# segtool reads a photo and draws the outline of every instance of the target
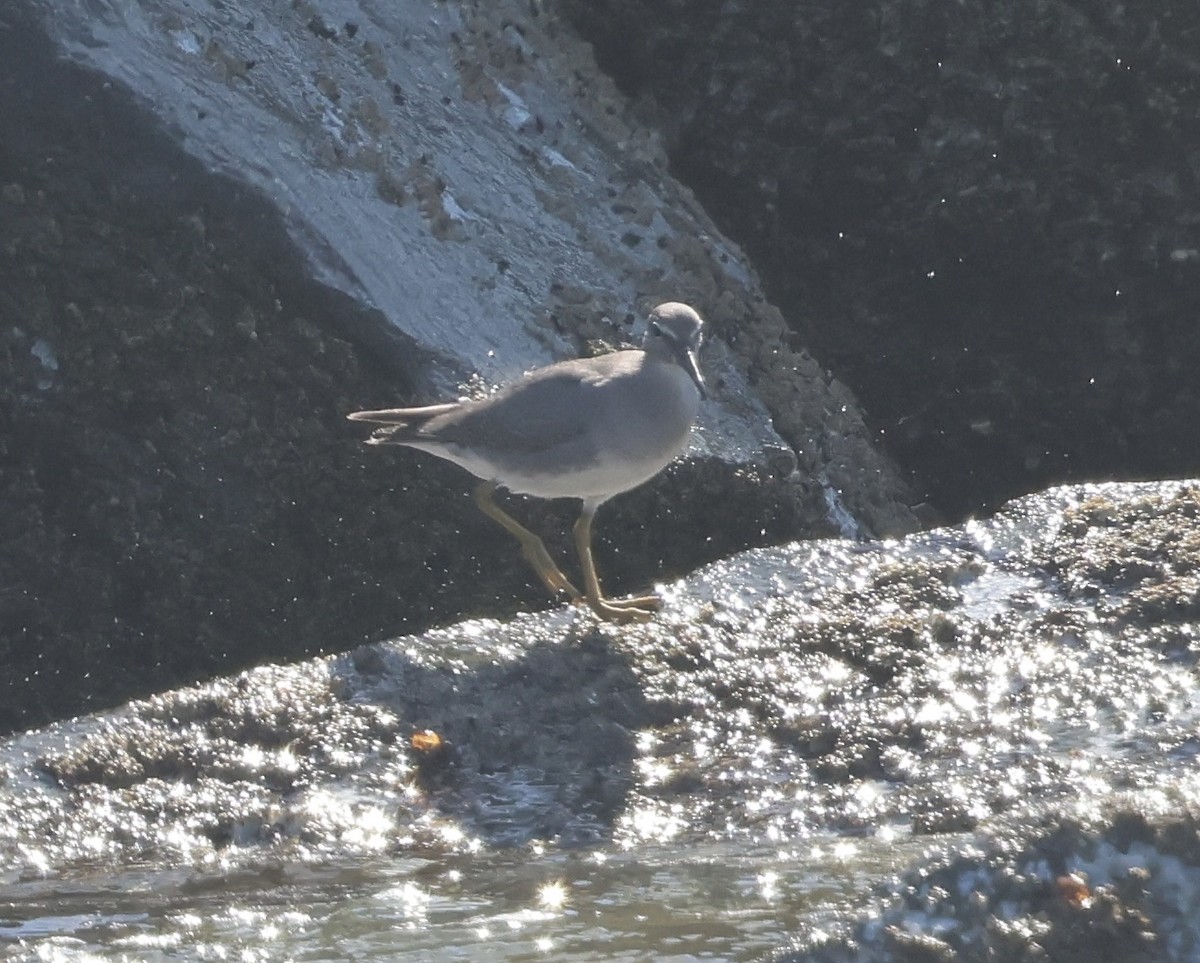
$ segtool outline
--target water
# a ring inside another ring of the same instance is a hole
[[[795,848],[729,842],[623,851],[544,852],[535,847],[470,856],[417,858],[412,855],[313,864],[283,863],[227,873],[135,868],[79,870],[67,880],[29,881],[0,887],[0,960],[143,961],[236,959],[247,961],[390,960],[632,961],[753,960],[787,945],[799,933],[818,934],[900,859],[913,859],[931,844],[910,839],[843,840],[832,836],[801,841]]]

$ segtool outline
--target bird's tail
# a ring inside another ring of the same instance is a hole
[[[366,440],[366,444],[404,444],[417,438],[422,426],[433,418],[448,413],[459,406],[455,403],[421,407],[358,411],[347,414],[348,420],[365,422],[378,426]]]

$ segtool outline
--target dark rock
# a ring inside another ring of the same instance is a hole
[[[492,29],[533,17],[524,4],[467,15],[456,31],[414,4],[429,30],[396,45],[374,14],[342,30],[306,5],[206,12],[169,4],[143,20],[43,1],[3,5],[0,40],[0,494],[0,730],[22,729],[268,660],[297,659],[476,614],[506,615],[551,604],[517,560],[515,547],[463,497],[471,482],[456,469],[416,455],[367,451],[343,415],[356,408],[454,397],[474,375],[476,389],[580,349],[589,338],[628,342],[635,313],[666,296],[695,299],[720,334],[751,348],[741,359],[715,341],[706,363],[721,384],[690,461],[602,513],[596,552],[612,592],[633,589],[752,544],[857,526],[866,531],[903,531],[915,524],[894,471],[868,440],[854,400],[834,395],[815,363],[795,375],[780,425],[824,434],[826,442],[794,456],[746,386],[749,371],[785,376],[776,359],[782,328],[739,253],[718,236],[689,195],[668,179],[649,132],[634,129],[582,48],[545,17],[525,31]],[[530,523],[566,536],[571,509],[530,505]],[[665,241],[632,249],[621,241],[635,215]],[[631,198],[628,217],[595,200]]]
[[[1200,11],[1190,0],[1144,5],[1057,1],[1033,4],[939,3],[640,3],[635,0],[568,0],[564,7],[619,85],[664,132],[673,172],[691,186],[723,229],[747,248],[799,340],[862,398],[880,437],[936,508],[954,517],[980,512],[1016,494],[1071,480],[1194,475],[1200,465],[1200,326],[1200,218],[1196,144],[1200,138]]]

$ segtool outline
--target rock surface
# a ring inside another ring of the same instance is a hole
[[[1200,45],[1200,8],[1188,0],[1143,5],[1072,0],[1003,4],[974,0],[952,3],[732,3],[715,0],[646,4],[631,0],[566,0],[564,7],[595,46],[599,60],[663,133],[674,172],[692,187],[723,230],[745,246],[799,338],[858,393],[891,451],[935,505],[953,519],[1060,481],[1194,475],[1200,465],[1200,328]]]
[[[1196,843],[1199,828],[1194,813],[1150,821],[1137,812],[1124,812],[1097,828],[1087,830],[1072,822],[1047,824],[1032,841],[1005,836],[991,841],[984,850],[913,870],[902,878],[884,912],[859,922],[848,937],[825,940],[817,948],[778,957],[776,963],[967,963],[971,961],[1005,963],[1048,958],[1060,963],[1184,963],[1200,952],[1200,929],[1193,908],[1200,886],[1200,855]]]
[[[0,729],[18,728],[268,659],[295,658],[473,614],[503,614],[548,603],[501,534],[462,495],[469,482],[455,469],[407,454],[364,452],[342,415],[355,408],[441,399],[485,387],[552,359],[630,340],[635,319],[659,299],[688,299],[703,310],[716,335],[705,362],[718,401],[707,408],[689,458],[664,478],[606,509],[599,524],[601,565],[614,591],[629,590],[747,546],[799,534],[908,531],[916,523],[896,473],[871,442],[854,397],[790,340],[741,252],[718,233],[688,191],[669,178],[661,149],[566,29],[538,5],[406,2],[263,5],[162,3],[81,5],[45,1],[0,5],[0,366],[2,488]],[[530,505],[533,523],[562,533],[571,510]]]
[[[994,519],[884,543],[812,542],[752,551],[713,565],[670,587],[668,609],[652,624],[613,629],[576,610],[472,622],[296,666],[262,668],[7,741],[0,753],[0,863],[10,883],[30,875],[69,878],[73,866],[144,861],[233,869],[266,861],[323,860],[370,853],[477,854],[512,846],[683,848],[713,839],[795,846],[833,835],[894,861],[921,839],[954,855],[995,844],[998,888],[1008,859],[1064,822],[1103,833],[1123,809],[1155,822],[1193,807],[1200,791],[1196,771],[1198,574],[1200,570],[1200,490],[1193,484],[1062,489],[1016,502]],[[1078,833],[1069,866],[1064,853],[1045,873],[1074,873],[1092,850]],[[1183,835],[1167,833],[1153,845],[1194,867],[1193,850],[1173,852]],[[993,912],[960,894],[964,921]],[[1138,912],[1179,912],[1153,901]]]

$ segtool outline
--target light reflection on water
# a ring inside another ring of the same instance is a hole
[[[758,959],[799,935],[812,936],[886,874],[914,858],[927,843],[906,839],[844,841],[832,837],[789,849],[726,842],[628,852],[606,851],[539,854],[512,851],[430,860],[377,858],[353,864],[277,866],[224,878],[125,869],[118,878],[77,874],[71,883],[32,882],[0,887],[0,960],[93,961],[238,960],[242,961],[419,960],[658,961]]]

